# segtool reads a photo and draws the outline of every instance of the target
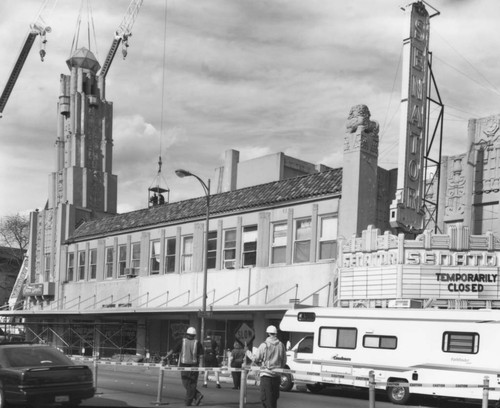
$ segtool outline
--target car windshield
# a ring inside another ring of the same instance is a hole
[[[66,365],[70,365],[73,363],[66,356],[57,350],[49,347],[11,347],[1,350],[1,357],[2,365],[10,367],[36,367],[45,366]]]

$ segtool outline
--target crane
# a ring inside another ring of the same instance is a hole
[[[119,27],[115,32],[115,37],[99,74],[99,76],[105,78],[119,46],[122,42],[122,50],[123,58],[125,59],[127,55],[128,42],[128,38],[132,35],[131,30],[143,1],[144,0],[132,0]]]
[[[46,34],[51,32],[51,28],[45,24],[39,13],[34,23],[30,24],[30,30],[25,40],[17,60],[14,66],[3,91],[0,97],[0,117],[1,117],[11,93],[23,67],[31,49],[36,37],[39,35],[41,40],[40,52],[39,50],[41,60],[43,61],[46,54],[45,47],[46,41]]]

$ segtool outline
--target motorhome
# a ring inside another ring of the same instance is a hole
[[[328,385],[367,387],[370,370],[375,374],[376,388],[386,390],[389,400],[396,404],[406,404],[412,393],[469,399],[483,399],[483,386],[485,377],[489,379],[489,387],[498,387],[500,382],[500,310],[474,310],[333,308],[299,308],[287,311],[280,324],[280,330],[290,332],[291,338],[303,337],[291,350],[288,356],[288,367],[293,371],[291,380],[296,383],[305,383],[310,390],[315,392]],[[489,400],[499,400],[500,391],[489,390]],[[291,387],[284,381],[284,389]]]

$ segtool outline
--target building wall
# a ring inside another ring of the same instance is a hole
[[[49,253],[55,249],[46,242],[53,242],[52,238],[44,240],[37,251],[38,264],[35,282],[55,282],[57,287],[54,297],[46,299],[42,302],[35,298],[31,298],[31,307],[49,307],[53,310],[64,310],[77,304],[83,307],[102,307],[109,304],[128,304],[136,306],[148,303],[152,307],[170,306],[174,307],[201,302],[204,252],[204,222],[193,221],[182,224],[154,226],[150,229],[90,239],[61,246],[56,272],[45,275],[42,270],[43,248]],[[249,304],[257,305],[266,304],[271,298],[275,304],[287,304],[290,299],[301,299],[311,297],[314,291],[321,290],[314,300],[324,305],[332,304],[332,294],[326,296],[326,286],[333,281],[336,252],[336,238],[335,230],[326,234],[321,225],[336,225],[340,201],[336,198],[253,212],[214,217],[210,221],[210,228],[217,236],[216,263],[208,268],[209,289],[213,294],[213,301],[220,297],[225,297],[221,304],[234,305],[249,297]],[[274,227],[278,224],[286,227],[286,237],[281,238],[278,246],[283,250],[274,249]],[[175,239],[175,251],[170,254],[175,260],[172,271],[167,269],[167,242]],[[39,240],[50,235],[54,230],[44,228],[44,223],[40,221],[38,231]],[[299,256],[295,246],[298,241],[306,242],[308,252]],[[227,231],[235,231],[235,241],[229,247],[224,243]],[[310,239],[296,239],[298,225],[303,226]],[[248,237],[251,242],[258,241],[245,256],[244,245]],[[185,253],[183,247],[185,240],[192,238],[192,252]],[[134,245],[140,246],[140,257],[133,262],[132,251]],[[277,262],[273,262],[273,254],[277,250],[283,255]],[[191,258],[190,268],[183,267],[184,258]],[[233,249],[236,255],[224,258],[224,253]],[[256,233],[246,233],[248,227],[256,228]],[[329,253],[323,252],[322,248],[334,248]],[[151,255],[155,249],[159,256]],[[125,254],[121,260],[120,253]]]
[[[225,152],[225,161],[223,166],[216,169],[214,178],[215,184],[214,191],[220,193],[267,183],[314,173],[331,169],[323,165],[317,165],[295,158],[288,156],[281,152],[239,162],[239,152],[231,149]]]
[[[233,309],[237,306],[254,306],[271,307],[293,303],[297,300],[303,300],[304,305],[332,305],[333,276],[335,267],[333,261],[323,263],[308,263],[300,265],[279,266],[267,268],[246,268],[227,270],[209,270],[207,277],[207,307],[213,307],[219,313],[227,309]],[[184,308],[200,308],[203,281],[200,273],[193,272],[184,274],[142,276],[135,278],[124,278],[115,280],[70,282],[63,284],[63,295],[60,305],[61,310],[69,311],[73,310],[136,309],[160,308],[180,311]],[[49,310],[58,310],[54,307]]]
[[[500,193],[500,115],[494,115],[483,118],[470,120],[468,127],[468,142],[464,153],[443,158],[441,187],[444,191],[440,206],[443,212],[443,219],[440,227],[442,231],[447,231],[448,225],[458,222],[470,227],[473,234],[484,234],[490,231],[500,235],[500,224],[498,220]]]

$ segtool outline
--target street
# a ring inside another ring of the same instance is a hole
[[[82,403],[81,407],[131,407],[140,408],[167,405],[173,407],[184,407],[184,390],[180,381],[180,373],[165,372],[161,399],[158,401],[158,368],[139,370],[133,367],[121,367],[115,370],[108,367],[99,369],[97,393],[95,397]],[[294,390],[290,392],[281,392],[278,404],[280,408],[310,408],[331,407],[354,408],[368,408],[369,404],[367,390],[359,390],[336,389],[331,388],[319,394]],[[239,391],[232,389],[232,383],[229,377],[221,376],[221,389],[217,389],[213,381],[209,382],[208,388],[201,388],[202,381],[199,382],[199,389],[205,395],[199,406],[235,408],[239,408]],[[435,408],[481,408],[480,402],[474,403],[449,400],[445,401],[426,397],[417,397],[404,407]],[[252,382],[249,382],[245,407],[260,407],[259,390]],[[396,408],[394,404],[388,402],[383,393],[377,394],[376,403],[376,408]]]

